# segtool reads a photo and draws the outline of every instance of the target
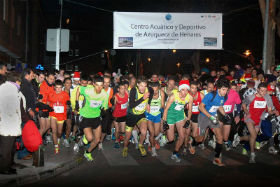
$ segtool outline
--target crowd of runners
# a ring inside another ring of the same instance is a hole
[[[255,163],[256,151],[268,143],[268,153],[277,155],[279,147],[280,118],[278,118],[280,109],[280,97],[279,70],[273,65],[268,72],[264,73],[259,64],[253,66],[249,64],[242,68],[238,65],[231,67],[226,65],[212,70],[204,68],[199,73],[170,75],[166,76],[155,73],[149,77],[140,76],[136,78],[132,73],[124,75],[108,72],[87,75],[82,72],[67,73],[62,70],[54,72],[48,72],[29,69],[24,69],[20,77],[17,73],[7,71],[7,67],[1,62],[0,67],[0,102],[13,102],[6,97],[7,90],[15,88],[18,92],[22,93],[18,103],[24,103],[24,109],[20,107],[21,113],[26,113],[26,117],[35,121],[45,144],[54,144],[54,154],[59,154],[61,145],[70,148],[75,152],[83,151],[84,157],[89,161],[93,161],[92,152],[96,149],[103,150],[103,141],[112,141],[112,149],[122,149],[122,158],[126,158],[130,149],[138,149],[141,156],[161,157],[156,151],[167,144],[174,145],[173,154],[169,157],[176,162],[180,162],[183,155],[196,153],[196,149],[203,149],[207,146],[212,146],[215,153],[213,164],[223,167],[222,152],[242,146],[242,153],[249,156],[249,163]],[[0,112],[0,146],[4,145],[5,153],[13,154],[13,145],[16,141],[16,137],[21,135],[20,129],[8,129],[10,120],[5,117],[5,106],[1,103]],[[5,155],[2,149],[2,159],[11,157]],[[15,137],[6,141],[7,136]],[[24,123],[25,119],[16,119]]]

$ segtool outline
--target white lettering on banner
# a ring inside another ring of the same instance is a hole
[[[254,101],[254,108],[266,108],[266,101]]]
[[[147,103],[142,103],[140,104],[134,108],[136,109],[134,110],[141,111],[145,110],[146,104]]]
[[[199,106],[192,106],[192,112],[199,112]]]
[[[90,107],[95,108],[100,107],[102,103],[102,101],[100,101],[90,100]]]
[[[159,112],[160,108],[159,106],[150,106],[150,113],[155,113]]]
[[[180,111],[184,108],[184,105],[180,104],[176,104],[175,109],[175,110]]]
[[[121,104],[121,108],[122,110],[127,108],[128,104],[129,103],[124,103],[126,104]]]
[[[223,107],[225,112],[230,112],[232,108],[232,105],[224,105]]]
[[[212,106],[209,111],[209,112],[213,113],[217,112],[217,111],[219,107],[220,106]]]
[[[59,113],[64,113],[64,106],[54,106],[53,109],[54,107],[54,112],[58,114]]]

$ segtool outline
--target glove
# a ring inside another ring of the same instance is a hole
[[[183,128],[188,128],[190,125],[190,120],[187,120],[184,125]]]
[[[163,121],[163,130],[166,131],[169,129],[169,126],[166,121]]]
[[[75,110],[78,111],[79,111],[79,101],[76,100],[75,103]]]

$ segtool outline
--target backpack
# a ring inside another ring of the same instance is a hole
[[[40,133],[34,121],[30,120],[24,125],[24,126],[22,130],[22,140],[24,145],[28,151],[33,152],[37,151],[42,143],[42,138]]]

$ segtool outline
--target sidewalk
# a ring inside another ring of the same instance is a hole
[[[17,175],[0,175],[0,186],[18,186],[36,182],[40,180],[49,178],[60,174],[78,166],[84,161],[82,153],[77,153],[73,151],[73,142],[70,148],[65,148],[62,144],[60,148],[60,153],[57,155],[54,154],[54,148],[52,144],[45,146],[44,159],[44,167],[37,167],[32,166],[33,159],[27,160],[18,160],[15,154],[15,163],[23,165],[27,167],[21,169],[17,169]]]

